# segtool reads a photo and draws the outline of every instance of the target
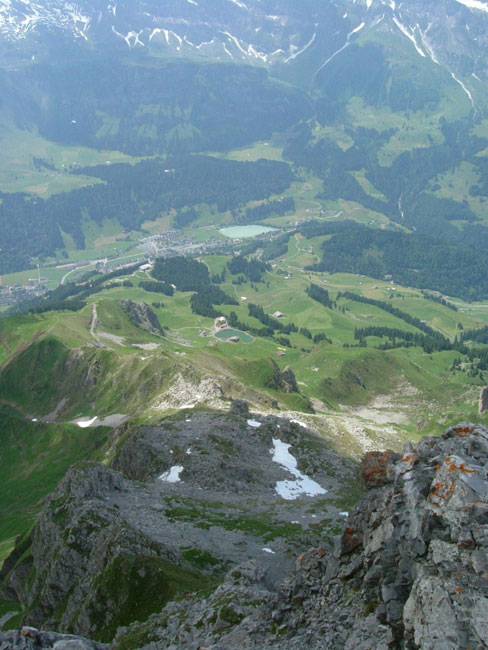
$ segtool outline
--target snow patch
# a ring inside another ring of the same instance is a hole
[[[83,429],[91,427],[97,420],[98,419],[97,415],[92,418],[84,418],[77,420],[74,422],[78,427]]]
[[[295,477],[295,480],[286,480],[277,482],[275,488],[277,494],[286,500],[295,500],[301,496],[310,496],[312,497],[327,494],[326,490],[312,479],[299,471],[297,460],[290,452],[291,445],[284,442],[278,439],[273,439],[273,447],[270,452],[273,456],[272,460]]]
[[[340,54],[346,49],[348,48],[351,42],[351,38],[356,34],[362,31],[366,25],[366,22],[362,22],[348,34],[346,38],[346,41],[343,46],[333,53],[316,71],[315,76],[316,76]]]
[[[182,465],[177,465],[172,467],[161,475],[158,477],[161,481],[169,483],[176,483],[181,482],[180,476],[184,469]]]
[[[247,419],[247,424],[252,428],[258,429],[259,428],[262,426],[262,423],[256,420],[250,419],[248,421]]]
[[[397,17],[394,17],[393,20],[395,24],[402,33],[411,41],[415,48],[417,52],[421,57],[426,58],[427,55],[425,53],[421,48],[417,42],[416,35],[415,37],[414,31],[407,27],[402,23],[400,21]]]
[[[474,103],[474,99],[472,94],[465,84],[454,74],[456,73],[451,72],[451,76],[453,79],[462,89],[467,96],[473,108],[474,108],[475,104]]]
[[[479,0],[455,0],[459,3],[472,10],[477,10],[483,12],[488,13],[488,4]]]
[[[293,53],[284,60],[284,63],[287,63],[295,59],[302,54],[312,46],[315,41],[317,36],[318,35],[315,31],[313,35],[311,38],[305,45],[305,46]]]
[[[243,9],[249,11],[248,7],[242,2],[239,0],[227,0],[230,2],[241,9]]]

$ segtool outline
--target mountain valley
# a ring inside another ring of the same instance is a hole
[[[488,647],[487,485],[488,331],[488,3],[481,0],[158,0],[0,0],[0,475],[0,648],[79,650],[292,650],[447,649]]]

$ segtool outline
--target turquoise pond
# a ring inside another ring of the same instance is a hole
[[[241,343],[253,343],[253,337],[245,332],[233,329],[225,329],[215,334],[216,338],[223,341],[227,341],[233,337],[239,337]]]
[[[221,234],[229,238],[236,239],[252,238],[260,235],[275,231],[277,229],[269,227],[258,225],[247,225],[245,226],[236,226],[221,228],[219,231]]]

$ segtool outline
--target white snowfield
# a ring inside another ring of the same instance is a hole
[[[86,418],[78,420],[75,422],[78,427],[83,429],[88,428],[89,428],[98,420],[97,416],[94,417],[89,419],[86,419]]]
[[[463,5],[470,9],[476,10],[488,13],[488,3],[477,0],[457,0],[458,3]]]
[[[273,439],[273,447],[270,451],[273,457],[272,461],[278,464],[295,477],[295,480],[285,480],[277,482],[275,488],[277,494],[286,500],[295,500],[301,496],[309,496],[313,497],[326,494],[327,490],[322,487],[314,480],[300,472],[296,458],[290,452],[291,445],[284,442],[278,439]]]
[[[181,482],[180,476],[184,469],[182,465],[177,465],[172,467],[161,475],[160,475],[159,479],[165,482],[170,483],[176,483]]]

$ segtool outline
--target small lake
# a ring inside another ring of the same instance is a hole
[[[276,231],[276,229],[270,227],[259,225],[248,225],[244,226],[234,226],[222,228],[218,231],[223,235],[229,238],[236,239],[252,238],[257,236],[271,232]]]
[[[233,337],[239,337],[241,343],[252,343],[254,339],[252,336],[245,332],[230,328],[217,332],[215,335],[219,340],[226,341]]]

